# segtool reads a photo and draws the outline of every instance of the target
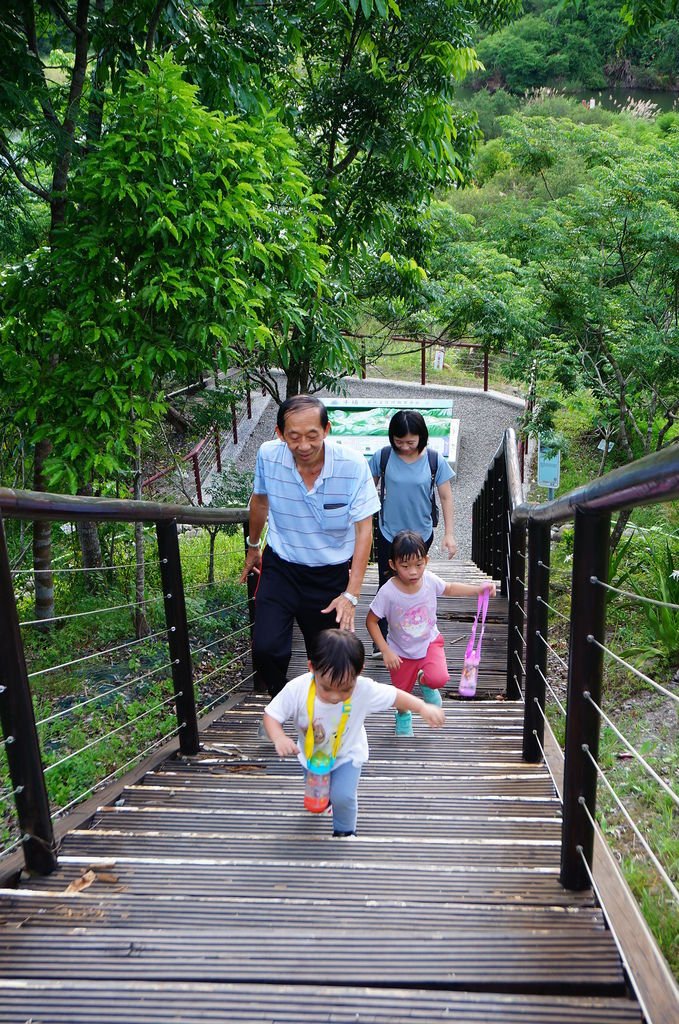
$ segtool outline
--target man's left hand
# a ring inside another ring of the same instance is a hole
[[[322,609],[323,614],[335,612],[337,623],[339,628],[355,631],[354,627],[355,607],[343,594],[333,600],[326,608]]]

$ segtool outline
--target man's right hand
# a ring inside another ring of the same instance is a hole
[[[261,572],[261,565],[262,557],[260,547],[248,547],[243,570],[239,580],[240,583],[244,583],[249,575],[254,571]]]

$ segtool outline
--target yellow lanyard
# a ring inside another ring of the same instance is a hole
[[[305,755],[308,765],[314,755],[315,742],[313,724],[313,718],[316,689],[314,676],[312,674],[307,700],[308,726],[305,741]],[[351,701],[345,701],[342,706],[342,713],[333,742],[331,762],[335,762],[351,709]]]

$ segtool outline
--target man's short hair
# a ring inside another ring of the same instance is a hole
[[[299,411],[313,408],[318,409],[321,427],[325,429],[329,423],[327,410],[323,402],[319,399],[313,396],[305,395],[297,395],[287,399],[279,406],[277,414],[277,427],[281,434],[284,434],[286,416],[290,413],[295,413]]]
[[[314,640],[309,660],[314,669],[327,675],[331,682],[340,686],[349,679],[355,680],[364,667],[365,653],[363,644],[353,631],[343,629],[328,629],[319,633]]]

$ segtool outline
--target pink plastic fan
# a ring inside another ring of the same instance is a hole
[[[489,601],[489,590],[484,590],[478,597],[477,612],[473,624],[469,641],[466,649],[461,677],[458,690],[460,696],[471,698],[475,696],[477,686],[479,665],[480,664],[482,644]],[[475,648],[476,635],[479,618],[481,616],[481,628],[478,643]]]

